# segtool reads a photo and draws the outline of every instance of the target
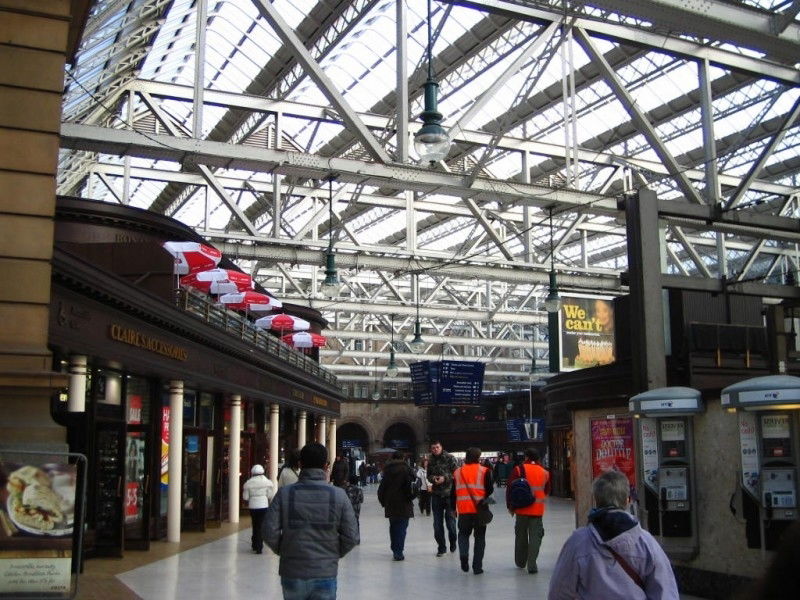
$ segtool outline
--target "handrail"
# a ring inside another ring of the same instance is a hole
[[[311,375],[324,380],[332,385],[339,387],[338,381],[335,375],[301,352],[297,351],[275,337],[256,327],[252,322],[240,315],[216,304],[207,296],[186,287],[182,287],[178,290],[176,299],[178,308],[201,319],[208,324],[222,330],[231,335],[262,350],[275,357],[294,366]]]

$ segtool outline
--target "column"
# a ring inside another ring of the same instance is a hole
[[[167,532],[167,542],[180,542],[181,520],[182,512],[181,507],[182,475],[183,391],[183,380],[170,380],[169,385],[169,403],[170,409],[169,420],[168,483]]]
[[[326,436],[326,423],[327,419],[324,415],[319,418],[319,426],[317,434],[318,434],[317,442],[323,445],[325,444]]]
[[[304,409],[299,412],[297,427],[297,447],[301,448],[306,445],[307,419],[307,413]]]
[[[268,476],[273,482],[277,482],[279,446],[279,424],[280,412],[278,404],[274,403],[270,405],[269,447],[269,455]]]
[[[87,374],[87,357],[84,355],[71,355],[69,362],[69,380],[68,403],[68,411],[73,412],[85,412],[85,405]]]
[[[229,522],[234,523],[239,523],[239,504],[240,492],[239,488],[240,472],[241,430],[241,396],[237,395],[231,395],[231,416],[230,431],[228,489],[229,505]]]
[[[336,449],[337,439],[336,430],[337,420],[333,418],[330,418],[330,423],[327,448],[328,452],[329,460],[332,464],[336,456]]]

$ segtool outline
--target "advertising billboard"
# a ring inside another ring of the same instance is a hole
[[[563,297],[560,315],[560,338],[561,358],[560,367],[561,371],[569,371],[584,368],[609,364],[615,361],[614,332],[614,313],[612,300],[607,297],[587,297],[569,296]]]

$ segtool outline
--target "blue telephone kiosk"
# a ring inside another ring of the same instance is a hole
[[[637,419],[637,441],[639,457],[639,489],[640,505],[643,510],[642,521],[651,533],[656,536],[667,554],[672,558],[689,560],[699,552],[695,484],[693,423],[692,415],[704,412],[704,406],[700,391],[686,387],[666,387],[650,390],[632,397],[629,401],[629,410]]]
[[[798,462],[800,458],[800,444],[798,440],[800,428],[800,378],[786,375],[772,375],[745,380],[722,389],[721,406],[738,415],[741,468],[740,481],[748,547],[771,551],[777,546],[783,533],[798,517]]]

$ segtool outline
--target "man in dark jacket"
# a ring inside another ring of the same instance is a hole
[[[269,507],[264,525],[264,541],[280,557],[279,572],[285,600],[304,600],[310,598],[318,600],[334,600],[336,596],[338,561],[359,542],[358,528],[351,503],[344,490],[328,484],[325,470],[329,464],[326,447],[317,443],[309,443],[300,450],[300,471],[298,483],[280,488]]]
[[[403,452],[395,451],[385,465],[382,471],[383,475],[377,491],[378,500],[385,510],[385,517],[389,519],[390,537],[390,544],[394,560],[399,561],[404,560],[404,543],[409,522],[409,518],[413,518],[413,506],[410,492],[412,480],[414,476],[411,469],[404,459]]]
[[[446,522],[451,553],[456,551],[457,535],[454,511],[453,482],[453,473],[457,467],[457,463],[454,457],[443,450],[441,442],[437,440],[432,442],[430,446],[431,453],[427,473],[428,481],[432,483],[431,496],[431,508],[433,515],[434,536],[437,544],[437,557],[444,555],[447,551],[444,528]]]

